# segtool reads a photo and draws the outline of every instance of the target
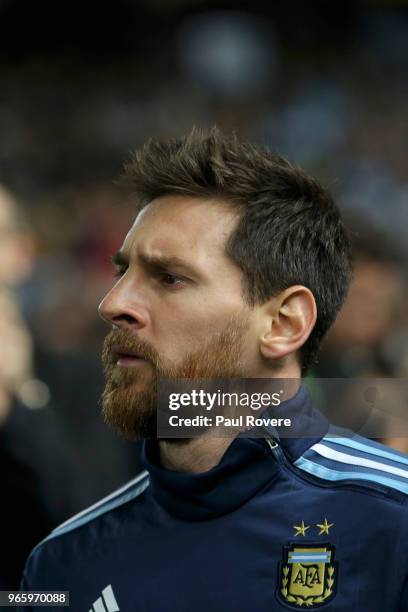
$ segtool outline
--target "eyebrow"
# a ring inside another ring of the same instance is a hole
[[[200,276],[199,271],[179,257],[175,256],[152,256],[142,253],[137,256],[145,268],[167,271],[176,269],[189,275]],[[119,267],[119,268],[129,266],[129,258],[120,250],[114,254],[111,259],[113,265]]]

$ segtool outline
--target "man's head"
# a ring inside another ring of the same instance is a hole
[[[335,318],[346,294],[351,274],[349,244],[340,216],[329,195],[317,182],[282,158],[231,136],[226,137],[216,128],[208,132],[194,130],[184,139],[164,142],[150,141],[127,163],[125,176],[135,195],[139,213],[114,261],[119,273],[119,280],[100,305],[100,314],[114,326],[105,343],[103,358],[107,374],[107,386],[102,398],[107,419],[129,433],[136,431],[147,433],[141,413],[155,415],[154,389],[157,377],[240,377],[297,376],[313,362],[321,339]]]

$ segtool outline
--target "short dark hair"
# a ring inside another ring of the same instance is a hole
[[[237,227],[228,240],[227,253],[243,272],[243,296],[251,306],[265,302],[273,296],[294,284],[300,284],[309,288],[313,294],[317,305],[317,322],[308,339],[300,351],[300,362],[302,369],[306,369],[315,362],[321,340],[335,319],[346,296],[351,279],[351,254],[349,238],[339,212],[330,195],[317,181],[282,157],[265,148],[239,139],[236,134],[226,135],[217,126],[210,129],[193,128],[184,138],[161,141],[152,138],[141,149],[134,152],[126,164],[123,179],[130,186],[140,208],[159,196],[175,194],[193,197],[212,197],[231,204],[242,213]]]

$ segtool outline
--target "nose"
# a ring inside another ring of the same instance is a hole
[[[131,331],[137,331],[144,328],[147,323],[147,313],[145,307],[137,303],[137,300],[131,297],[121,290],[118,284],[111,289],[101,302],[98,308],[98,312],[102,319],[111,325]]]

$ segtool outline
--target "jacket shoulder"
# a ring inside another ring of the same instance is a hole
[[[103,515],[116,509],[130,501],[138,497],[146,490],[149,485],[149,476],[146,470],[121,487],[89,507],[70,518],[60,525],[55,528],[38,546],[52,539],[57,538],[65,534],[73,531],[86,524],[94,521]]]
[[[85,532],[77,533],[81,539],[81,547],[85,549],[92,547],[95,539],[101,531],[98,523],[104,519],[108,514],[126,511],[125,505],[129,502],[134,500],[142,495],[149,485],[149,477],[147,472],[145,471],[109,495],[66,521],[57,527],[32,550],[26,562],[22,582],[22,588],[29,589],[32,585],[32,580],[36,583],[49,573],[51,568],[62,556],[66,557],[66,552],[76,549],[78,545],[73,546],[72,538],[82,526],[87,526]],[[67,534],[69,541],[64,541]],[[109,523],[114,525],[114,520]]]
[[[394,497],[406,497],[408,493],[408,456],[375,441],[367,439],[347,430],[331,427],[326,436],[312,446],[300,457],[295,462],[295,466],[301,470],[333,486],[333,487],[348,484],[357,484],[368,490],[380,490]]]

